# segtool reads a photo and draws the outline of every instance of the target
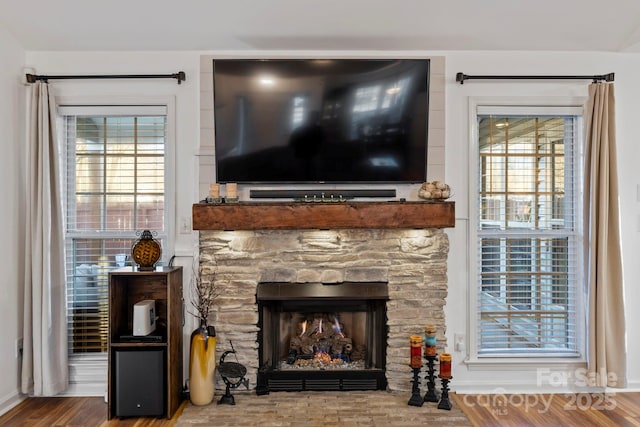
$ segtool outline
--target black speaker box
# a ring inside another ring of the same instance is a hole
[[[296,190],[272,190],[250,189],[250,198],[294,198],[304,199],[305,195],[308,199],[319,198],[337,198],[341,197],[345,199],[351,199],[356,197],[371,198],[391,198],[396,197],[396,190],[392,188],[386,189],[318,189]]]
[[[115,390],[115,415],[119,417],[142,416],[162,416],[164,412],[165,400],[165,358],[164,349],[155,349],[133,350],[118,349],[114,351],[115,363],[115,376],[114,380]]]

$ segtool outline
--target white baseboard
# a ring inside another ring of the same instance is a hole
[[[106,393],[107,387],[107,383],[95,383],[89,384],[83,383],[85,384],[70,384],[67,390],[63,392],[58,394],[57,397],[104,397]]]
[[[5,396],[0,399],[0,415],[4,414],[16,406],[21,402],[27,398],[27,396],[20,393],[17,390]]]
[[[622,389],[612,389],[612,390],[620,392],[640,392],[640,381],[628,381],[627,386],[626,388]]]

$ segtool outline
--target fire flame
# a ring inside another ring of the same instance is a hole
[[[301,323],[302,333],[298,336],[302,337],[305,334],[307,326],[307,322],[306,320]]]
[[[338,320],[336,316],[334,316],[334,323],[333,327],[335,332],[337,332],[340,336],[344,338],[344,335],[341,330]]]

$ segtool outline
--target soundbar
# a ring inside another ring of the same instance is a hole
[[[309,199],[317,198],[318,199],[326,199],[335,198],[350,199],[358,197],[369,198],[392,198],[396,197],[396,189],[319,189],[297,190],[264,190],[252,189],[250,192],[250,198],[282,198],[305,199],[305,197]]]

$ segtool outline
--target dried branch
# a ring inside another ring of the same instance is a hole
[[[201,270],[194,265],[193,268],[191,282],[192,291],[191,298],[191,304],[196,313],[189,311],[190,313],[202,321],[206,322],[220,293],[216,286],[215,279],[215,273],[202,274]]]

